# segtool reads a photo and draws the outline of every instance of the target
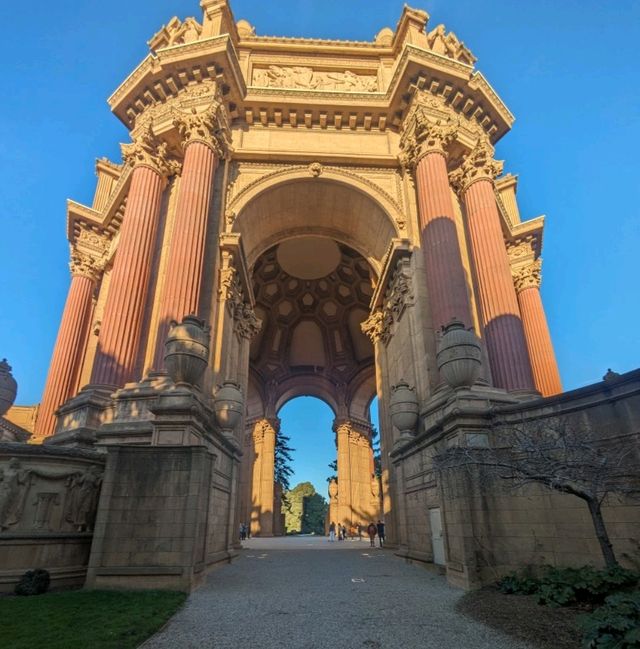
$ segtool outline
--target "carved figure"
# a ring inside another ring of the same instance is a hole
[[[102,476],[97,466],[91,466],[84,473],[71,476],[68,482],[68,493],[65,508],[65,520],[75,526],[78,531],[89,531],[93,529],[98,501],[99,490],[102,482]]]
[[[25,503],[29,489],[31,480],[31,471],[22,468],[18,458],[11,458],[7,468],[3,469],[0,468],[0,531],[3,531],[16,524],[21,520],[24,511]]]

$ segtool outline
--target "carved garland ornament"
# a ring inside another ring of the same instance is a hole
[[[416,303],[412,283],[412,277],[409,258],[399,259],[384,296],[382,307],[375,309],[367,319],[361,323],[361,329],[371,340],[373,344],[382,341],[385,345],[391,339],[393,323],[399,323],[407,307]]]
[[[220,271],[219,300],[225,302],[231,316],[234,322],[234,330],[240,338],[251,339],[260,331],[263,322],[256,316],[254,311],[250,304],[246,302],[238,273],[234,266],[229,261]]]

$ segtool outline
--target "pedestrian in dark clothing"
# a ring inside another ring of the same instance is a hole
[[[346,526],[343,525],[342,528],[342,532],[343,540],[346,540],[347,538],[347,530]]]
[[[378,522],[376,526],[377,530],[378,540],[379,538],[379,544],[381,548],[383,547],[385,538],[385,524],[380,520],[378,520]]]
[[[375,537],[377,533],[377,529],[376,525],[372,522],[368,525],[367,530],[367,532],[369,536],[370,540],[370,547],[375,547]]]

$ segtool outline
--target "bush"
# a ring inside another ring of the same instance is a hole
[[[585,634],[584,639],[584,649],[640,649],[640,590],[630,593],[620,593],[607,597],[604,605],[591,614],[582,616],[579,622]]]
[[[579,604],[596,605],[602,603],[607,596],[622,590],[633,587],[638,583],[639,575],[633,571],[618,567],[602,570],[598,570],[590,566],[584,566],[580,568],[558,568],[547,566],[539,579],[526,574],[513,573],[504,577],[497,583],[501,592],[509,594],[533,594],[537,596],[538,603],[555,607]]]
[[[50,575],[48,571],[43,569],[35,569],[37,570],[28,571],[24,574],[14,588],[14,593],[19,596],[24,596],[39,595],[47,592],[50,584]]]

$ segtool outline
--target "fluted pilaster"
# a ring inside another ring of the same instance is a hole
[[[66,301],[58,334],[54,348],[36,424],[35,435],[39,438],[50,436],[55,432],[56,423],[55,410],[77,392],[82,360],[93,310],[93,294],[96,284],[95,276],[87,272],[80,274],[73,274]]]
[[[90,382],[97,384],[119,386],[132,379],[137,359],[152,265],[152,254],[156,236],[165,179],[161,171],[155,165],[142,161],[134,168],[124,216],[120,231],[120,238],[112,273],[110,287],[105,306],[97,353]]]
[[[421,232],[421,243],[425,261],[427,286],[429,294],[433,325],[438,329],[455,318],[464,322],[466,326],[471,326],[472,322],[466,280],[456,228],[453,205],[444,154],[434,151],[422,156],[418,162],[415,173]]]
[[[154,367],[159,368],[163,365],[164,345],[170,320],[180,321],[186,315],[195,314],[200,316],[201,291],[208,217],[211,203],[213,187],[213,178],[217,163],[216,155],[210,146],[200,141],[191,141],[186,149],[176,208],[174,226],[166,271],[166,277],[161,306]]]
[[[515,285],[536,389],[544,396],[550,396],[562,392],[562,386],[556,359],[539,288],[541,276],[540,260],[535,261],[513,271]]]
[[[488,177],[475,178],[464,192],[464,197],[477,281],[477,295],[480,305],[481,319],[495,386],[509,390],[532,390],[534,385],[520,312],[511,275],[510,266],[502,232],[492,179]]]

